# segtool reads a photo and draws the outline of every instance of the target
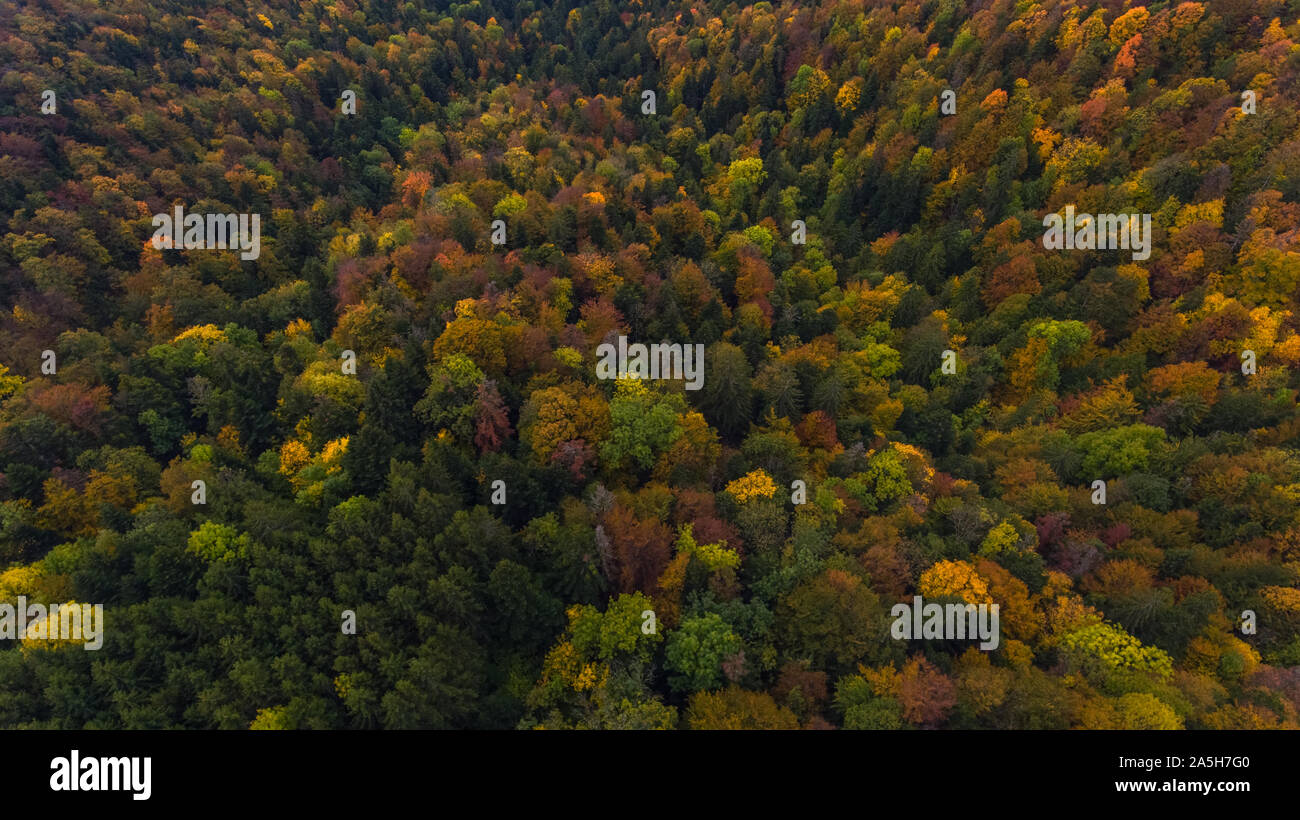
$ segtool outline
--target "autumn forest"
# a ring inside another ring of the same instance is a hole
[[[102,605],[102,647],[55,635],[69,608],[31,631],[0,623],[0,728],[117,729],[1300,729],[1300,1],[930,0],[519,2],[37,0],[0,6],[0,604]],[[601,374],[601,349],[621,342],[699,350],[699,374]],[[915,630],[895,613],[922,601],[953,612],[997,612],[995,638]],[[211,245],[212,222],[157,242],[161,217],[222,214],[258,245]],[[1066,211],[1089,235],[1054,247],[1043,226]]]

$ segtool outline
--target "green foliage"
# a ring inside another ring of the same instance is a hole
[[[612,469],[625,469],[633,466],[646,469],[653,466],[656,456],[680,437],[682,432],[677,422],[677,415],[685,410],[685,403],[678,394],[664,396],[641,387],[634,387],[630,380],[621,380],[609,407],[612,426],[609,439],[601,446],[601,459]]]
[[[1078,667],[1089,673],[1104,674],[1127,669],[1150,672],[1162,677],[1168,677],[1172,672],[1172,662],[1168,654],[1155,647],[1146,647],[1120,627],[1112,624],[1097,623],[1062,635],[1060,643],[1062,652]]]
[[[1082,458],[1082,468],[1086,474],[1096,476],[1115,476],[1148,469],[1158,455],[1162,453],[1165,440],[1165,430],[1144,424],[1136,424],[1082,434],[1075,439],[1075,446]]]
[[[723,682],[722,663],[742,650],[742,641],[717,613],[708,613],[702,616],[685,619],[679,628],[672,631],[668,638],[665,651],[665,668],[670,674],[669,683],[673,690],[691,692],[715,689]]]
[[[891,501],[903,498],[910,494],[913,489],[899,455],[894,449],[887,449],[879,452],[871,458],[863,477],[869,496],[872,501],[871,508],[875,509]]]
[[[609,661],[618,658],[633,658],[644,662],[648,661],[662,637],[657,631],[648,634],[642,629],[644,612],[653,610],[652,600],[640,593],[620,595],[612,600],[604,613],[591,606],[580,606],[571,617],[571,630],[574,647],[583,655]]]
[[[199,528],[190,533],[188,544],[188,551],[209,562],[228,562],[246,559],[251,545],[251,538],[246,534],[240,534],[235,528],[210,521],[204,521]]]

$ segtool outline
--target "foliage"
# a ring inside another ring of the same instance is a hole
[[[64,1],[0,17],[0,602],[102,602],[108,627],[95,654],[38,639],[0,642],[0,726],[31,728],[1296,728],[1300,707],[1300,450],[1300,22],[1276,3],[743,2],[334,4],[322,10],[274,0],[241,17],[216,4]],[[1001,645],[987,654],[960,640],[893,641],[889,610],[916,597],[999,605]],[[260,215],[260,253],[153,247],[153,215],[180,205],[189,213]],[[1042,219],[1066,211],[1151,215],[1150,250],[1049,250]],[[702,382],[598,378],[595,363],[618,340],[702,349]]]

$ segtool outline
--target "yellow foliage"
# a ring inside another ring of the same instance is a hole
[[[478,300],[471,298],[465,298],[457,301],[454,308],[454,313],[457,318],[475,318],[478,312]]]
[[[232,425],[225,425],[218,431],[217,443],[220,448],[242,455],[242,450],[238,428]]]
[[[280,464],[279,471],[281,475],[291,476],[295,475],[310,462],[311,456],[305,445],[297,440],[291,440],[284,443],[280,450]]]
[[[1039,150],[1040,157],[1047,157],[1051,155],[1056,147],[1063,140],[1063,135],[1049,128],[1035,128],[1032,133],[1032,137]]]
[[[614,260],[610,257],[595,253],[581,253],[575,259],[577,266],[590,280],[598,293],[612,293],[623,285],[623,277],[617,274]]]
[[[173,344],[190,339],[194,339],[201,342],[212,343],[225,341],[226,337],[225,333],[213,324],[205,324],[198,326],[193,326],[183,331],[171,340]]]
[[[285,712],[285,707],[279,706],[260,709],[248,728],[252,730],[285,730],[293,728],[288,724]]]
[[[334,688],[340,699],[346,699],[348,694],[351,690],[352,680],[352,674],[344,673],[335,677],[333,681]]]
[[[1259,354],[1273,350],[1282,322],[1291,316],[1290,311],[1274,311],[1265,306],[1259,306],[1250,311],[1252,331],[1245,341],[1245,348],[1254,350]],[[1236,352],[1235,345],[1231,352]]]
[[[547,655],[544,661],[542,675],[542,682],[557,680],[578,692],[592,691],[603,686],[608,678],[609,670],[608,665],[601,663],[583,663],[571,641],[564,641],[555,646]],[[569,610],[570,621],[574,620],[577,611],[576,607]]]
[[[649,387],[634,373],[629,372],[626,376],[620,375],[615,384],[615,398],[641,399],[650,395]]]
[[[1131,9],[1115,19],[1109,30],[1109,39],[1113,45],[1120,46],[1141,30],[1149,18],[1149,13],[1145,7],[1140,6]]]
[[[933,565],[922,573],[919,583],[919,589],[922,597],[933,598],[956,597],[967,603],[993,603],[986,581],[977,573],[972,565],[963,561],[951,561],[943,560]]]
[[[887,321],[899,304],[906,289],[906,283],[892,274],[885,277],[880,284],[874,287],[863,279],[844,285],[841,301],[834,309],[842,324],[848,325],[856,331],[863,331],[873,323],[879,321]]]
[[[570,368],[576,368],[582,365],[582,353],[573,347],[563,346],[556,349],[553,354],[556,360],[561,364]]]
[[[346,436],[328,442],[320,453],[319,460],[329,468],[328,472],[333,473],[341,469],[341,460],[347,449],[350,438]]]
[[[1275,347],[1272,352],[1276,356],[1288,365],[1293,367],[1300,363],[1300,336],[1292,332],[1286,339]],[[3,389],[0,385],[0,396],[3,396]]]
[[[10,374],[9,368],[0,362],[0,401],[18,392],[24,383],[24,379],[20,376],[16,374]]]
[[[830,83],[829,75],[819,68],[814,68],[809,72],[800,72],[800,76],[806,76],[807,82],[800,88],[798,83],[789,84],[798,89],[790,93],[789,104],[792,109],[807,107],[817,101],[827,89]]]
[[[301,335],[306,335],[310,336],[312,332],[312,326],[307,320],[300,318],[292,321],[287,325],[284,332],[286,337],[291,339]]]
[[[602,686],[608,676],[608,667],[604,664],[589,663],[583,665],[572,685],[575,691],[592,691]]]
[[[1034,655],[1032,648],[1024,642],[1014,639],[1007,639],[1001,647],[1001,655],[1011,667],[1018,669],[1026,669],[1033,663]]]
[[[1046,607],[1046,620],[1048,631],[1056,635],[1077,630],[1090,625],[1102,622],[1102,614],[1094,608],[1084,603],[1078,595],[1056,594],[1053,602]],[[1045,595],[1049,591],[1044,589]]]
[[[123,510],[130,510],[134,505],[138,496],[138,489],[133,477],[104,472],[97,470],[91,470],[84,494],[90,508],[94,509],[101,504],[109,504]]]
[[[360,407],[365,395],[365,386],[362,381],[354,377],[343,374],[339,364],[334,361],[321,360],[310,364],[297,378],[294,388],[304,390],[314,396],[327,396],[339,403],[356,408]]]
[[[861,94],[860,83],[855,77],[841,86],[835,97],[835,105],[841,112],[847,114],[856,110],[860,101]]]
[[[745,503],[755,498],[770,498],[775,495],[777,487],[769,475],[761,469],[757,469],[727,484],[726,490],[740,502]]]
[[[884,398],[871,409],[869,416],[875,431],[888,431],[892,430],[905,409],[903,402],[894,398]]]
[[[84,646],[89,639],[88,631],[95,628],[102,629],[102,622],[90,624],[83,620],[87,615],[97,620],[93,609],[83,610],[77,601],[69,601],[57,605],[58,609],[50,611],[46,617],[35,622],[28,622],[26,632],[22,638],[21,645],[26,650],[38,649],[47,650],[71,646]],[[79,610],[75,615],[68,614],[64,608],[75,608]],[[66,627],[69,637],[65,638],[61,637]],[[64,625],[65,618],[69,622]]]
[[[867,681],[876,697],[898,698],[901,693],[902,679],[892,661],[888,664],[874,669],[859,664],[859,674]]]
[[[97,514],[83,494],[56,478],[49,478],[42,484],[46,502],[37,510],[37,525],[44,529],[76,537],[94,535],[96,531]]]
[[[1223,211],[1224,203],[1223,199],[1216,199],[1206,202],[1189,204],[1182,208],[1176,216],[1174,226],[1177,230],[1197,222],[1203,221],[1221,229],[1223,225]]]
[[[578,437],[576,420],[578,413],[577,400],[559,387],[543,389],[534,393],[530,400],[536,407],[535,421],[526,427],[526,434],[534,454],[540,462],[544,463],[561,443]]]
[[[935,471],[928,463],[925,453],[915,446],[901,442],[893,442],[891,447],[903,457],[903,461],[908,473],[908,478],[914,484],[921,483],[916,479],[921,479],[924,483],[928,483],[934,479]]]
[[[458,317],[448,324],[434,343],[433,350],[435,358],[441,361],[456,353],[462,354],[473,360],[476,365],[490,374],[503,372],[506,365],[506,344],[504,328],[495,323],[471,317]]]
[[[674,547],[680,555],[695,555],[711,572],[728,567],[734,569],[739,567],[740,557],[735,551],[727,549],[724,542],[705,544],[698,544],[693,536],[693,524],[684,524]]]
[[[1077,407],[1061,420],[1062,427],[1073,435],[1112,428],[1136,420],[1139,414],[1138,408],[1132,393],[1125,384],[1123,378],[1119,377],[1106,383],[1103,389],[1082,399]]]
[[[39,564],[24,566],[16,566],[0,574],[0,601],[12,601],[20,595],[30,596],[37,591],[43,572]],[[30,503],[23,499],[23,503]]]

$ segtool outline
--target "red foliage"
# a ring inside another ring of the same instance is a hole
[[[46,387],[37,387],[29,391],[28,398],[34,408],[44,414],[75,429],[95,434],[99,433],[102,420],[101,416],[108,408],[110,393],[108,386],[102,385],[91,388],[78,384],[59,384]]]
[[[476,397],[475,416],[475,431],[474,442],[481,452],[495,452],[513,432],[509,419],[507,409],[494,381],[489,379],[479,384]]]
[[[1052,513],[1039,517],[1035,523],[1040,550],[1045,552],[1058,545],[1064,541],[1067,529],[1070,523],[1069,514],[1063,513]]]
[[[665,569],[671,556],[672,532],[662,522],[639,520],[628,508],[616,504],[606,517],[605,527],[612,545],[617,577],[610,579],[621,592],[643,591],[649,593],[655,589],[657,580]]]
[[[956,705],[956,686],[950,679],[924,658],[912,658],[905,664],[900,676],[900,699],[905,719],[918,726],[933,728],[943,723],[951,709]]]
[[[567,469],[574,480],[579,482],[586,478],[586,466],[594,461],[595,455],[592,449],[582,438],[561,442],[551,454],[551,463]]]
[[[674,524],[679,525],[689,523],[693,525],[692,535],[699,544],[724,543],[729,548],[743,553],[743,542],[738,529],[732,524],[719,517],[716,510],[715,496],[711,493],[687,489],[678,490],[673,513]]]
[[[585,302],[580,309],[581,319],[589,344],[595,346],[606,340],[607,335],[622,328],[623,317],[607,296]]]
[[[780,671],[777,683],[773,690],[773,694],[778,701],[785,702],[791,693],[797,689],[805,700],[814,706],[819,707],[825,702],[828,695],[827,676],[824,671],[807,668],[806,664],[790,661],[785,664]]]
[[[818,409],[807,414],[797,427],[795,431],[802,445],[809,448],[831,451],[839,444],[837,430],[834,419],[824,412]]]

